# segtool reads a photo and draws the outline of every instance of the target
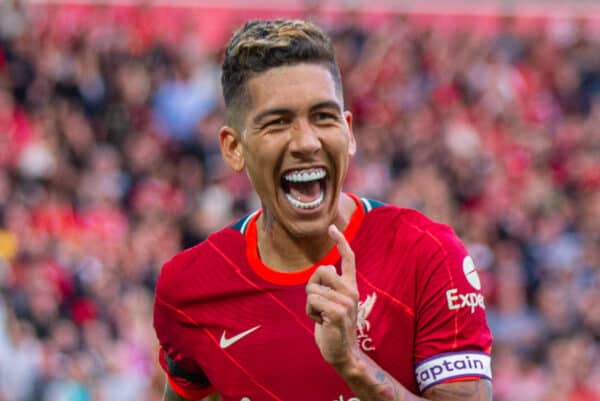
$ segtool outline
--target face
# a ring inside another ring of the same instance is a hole
[[[341,95],[336,91],[335,82],[327,68],[317,64],[301,64],[270,69],[248,81],[247,88],[252,102],[244,118],[242,133],[225,126],[221,131],[221,147],[226,161],[235,169],[239,171],[245,168],[263,204],[263,218],[277,229],[281,228],[294,237],[302,238],[323,235],[338,216],[340,194],[351,156],[355,153],[355,143],[351,126],[352,118],[350,112],[343,112]]]

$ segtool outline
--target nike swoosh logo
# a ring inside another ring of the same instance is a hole
[[[220,339],[220,347],[223,349],[227,348],[243,338],[244,337],[259,329],[261,326],[259,325],[236,335],[230,338],[226,338],[226,333],[224,330]]]

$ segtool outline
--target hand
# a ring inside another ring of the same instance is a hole
[[[306,311],[309,317],[315,321],[315,340],[325,360],[337,369],[340,369],[351,361],[353,356],[359,351],[356,335],[357,308],[359,297],[357,286],[354,253],[343,235],[335,226],[331,225],[328,230],[330,237],[336,242],[341,258],[341,275],[337,274],[334,266],[328,265],[318,267],[309,280],[306,287],[307,296]]]

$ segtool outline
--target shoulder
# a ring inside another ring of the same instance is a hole
[[[450,226],[434,221],[417,210],[382,204],[367,213],[363,224],[364,228],[360,234],[360,243],[365,247],[372,247],[382,250],[391,258],[396,258],[402,261],[403,272],[412,271],[415,275],[416,283],[420,283],[425,286],[435,276],[439,279],[445,278],[451,285],[460,282],[467,284],[471,284],[477,288],[479,284],[475,273],[471,273],[475,268],[473,261],[462,241]]]
[[[231,259],[237,259],[244,254],[244,237],[237,227],[238,222],[235,222],[211,234],[203,241],[194,246],[180,252],[164,263],[159,274],[156,287],[156,296],[166,300],[180,294],[185,294],[185,289],[190,283],[209,282],[215,275],[217,266]]]
[[[472,265],[472,261],[464,244],[451,226],[437,222],[431,219],[419,212],[414,210],[404,209],[402,220],[403,224],[418,235],[418,240],[413,243],[413,253],[416,259],[420,261],[418,264],[420,273],[426,276],[430,274],[436,274],[443,271],[445,276],[452,282],[457,277],[464,276],[463,271]]]
[[[462,243],[452,228],[448,225],[434,221],[422,213],[416,210],[392,205],[369,199],[361,198],[364,206],[366,202],[365,211],[367,212],[365,222],[370,229],[377,228],[388,233],[388,235],[393,235],[404,241],[412,241],[421,243],[426,246],[430,252],[432,247],[450,251],[458,248],[462,250]]]

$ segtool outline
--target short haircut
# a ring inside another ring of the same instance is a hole
[[[331,74],[341,98],[343,97],[340,71],[335,59],[334,49],[330,38],[318,27],[311,23],[300,20],[255,20],[249,21],[233,35],[226,49],[222,70],[221,82],[226,111],[227,124],[238,129],[246,108],[251,106],[246,84],[253,77],[272,68],[307,63],[322,64]]]

